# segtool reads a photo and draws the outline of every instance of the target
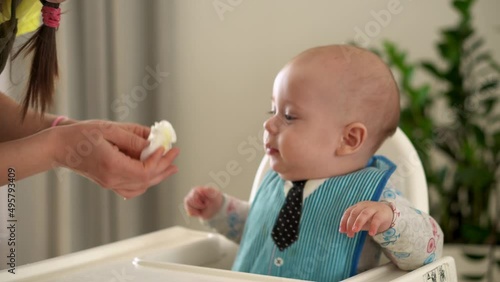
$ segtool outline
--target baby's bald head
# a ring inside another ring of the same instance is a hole
[[[368,135],[366,140],[371,153],[375,152],[387,137],[391,136],[396,131],[399,121],[400,112],[398,87],[388,66],[376,54],[364,49],[347,45],[330,45],[310,49],[300,54],[291,61],[285,68],[290,73],[300,69],[301,82],[314,89],[310,95],[325,95],[324,99],[332,104],[332,110],[346,125],[356,122],[360,122],[366,127]]]

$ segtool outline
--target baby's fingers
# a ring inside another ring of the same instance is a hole
[[[380,227],[382,223],[382,219],[379,215],[379,213],[376,213],[373,217],[371,221],[370,227],[368,231],[369,235],[372,236],[376,235],[378,233],[379,227]]]
[[[202,212],[203,211],[197,208],[193,207],[192,199],[188,199],[187,196],[184,201],[184,207],[189,216],[201,216]]]
[[[345,211],[343,216],[341,220],[341,225],[339,231],[342,233],[347,233],[348,238],[349,237],[353,237],[354,236],[354,232],[352,231],[352,227],[359,213],[359,212],[360,207],[355,205],[350,207]]]
[[[368,226],[373,219],[375,213],[376,215],[376,211],[377,210],[373,209],[366,208],[361,210],[351,228],[352,232],[354,233],[358,232],[362,230],[367,230],[368,228],[367,224]]]
[[[339,228],[339,232],[342,233],[346,233],[347,231],[347,223],[353,207],[349,207],[344,213],[341,219],[340,225]]]
[[[217,189],[209,187],[200,187],[199,189],[199,193],[206,199],[211,201],[223,194]]]
[[[373,236],[390,228],[392,222],[393,216],[393,212],[391,206],[385,203],[376,203],[378,204],[372,208],[375,212],[368,223],[366,223],[370,225],[365,225],[364,230],[368,230],[370,236]]]
[[[187,213],[189,216],[200,217],[202,215],[202,211],[199,210],[191,207],[185,203],[185,209]]]
[[[192,189],[189,194],[185,197],[185,205],[191,208],[201,210],[205,208],[206,208],[206,201],[204,196],[196,189]]]

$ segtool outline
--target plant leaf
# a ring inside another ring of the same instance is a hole
[[[469,259],[471,260],[478,261],[485,259],[487,256],[487,254],[481,254],[473,253],[475,254],[469,253],[464,252],[463,254]]]
[[[486,141],[485,132],[478,126],[474,124],[471,125],[474,132],[475,137],[476,141],[481,147],[485,147],[486,145]]]
[[[483,228],[477,225],[467,224],[469,223],[465,223],[460,226],[460,231],[464,239],[466,239],[467,243],[477,244],[485,242],[488,237],[490,233],[490,229]]]
[[[438,49],[440,53],[441,56],[445,59],[451,64],[456,64],[454,63],[458,62],[459,56],[459,51],[460,49],[457,43],[453,40],[449,39],[444,39],[447,40],[443,43],[438,44]]]
[[[469,1],[458,0],[454,0],[453,2],[453,6],[464,16],[469,15],[470,13],[470,7],[473,3],[473,1],[467,0]]]
[[[490,114],[495,105],[497,101],[497,97],[490,97],[481,101],[484,107],[484,111],[483,115],[487,115]]]
[[[463,274],[461,275],[462,279],[472,281],[479,281],[481,280],[486,276],[483,274],[484,275],[469,274]]]
[[[423,68],[431,74],[437,77],[437,78],[444,79],[444,74],[436,67],[434,63],[427,61],[425,61],[421,64]]]
[[[480,64],[483,63],[487,63],[491,64],[492,58],[490,53],[488,52],[482,52],[476,56],[471,64],[475,67]]]
[[[483,46],[485,41],[484,40],[483,38],[479,38],[472,43],[470,45],[467,49],[464,50],[463,55],[466,58],[470,56],[471,54],[482,46]]]
[[[490,66],[499,73],[500,73],[500,65],[493,60],[490,61]]]
[[[491,185],[491,180],[494,180],[494,173],[489,170],[482,165],[475,165],[459,163],[457,169],[455,176],[458,185],[459,184],[466,187],[470,190],[485,189]],[[467,142],[462,148],[463,152],[462,154],[466,156],[466,159],[470,161],[474,160],[475,152],[473,147]],[[475,226],[467,226],[472,228]]]
[[[480,94],[481,93],[491,90],[489,89],[494,89],[498,87],[498,80],[495,79],[495,80],[488,81],[482,85],[481,86],[479,90]]]
[[[493,141],[494,145],[493,146],[493,150],[497,152],[497,153],[500,152],[500,131],[498,131],[493,134]],[[499,117],[500,119],[500,116]]]
[[[426,84],[417,89],[416,94],[415,100],[414,100],[416,103],[416,105],[423,106],[425,105],[429,94],[430,88],[431,87],[427,84]]]

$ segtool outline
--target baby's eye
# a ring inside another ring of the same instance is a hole
[[[277,110],[273,109],[267,112],[269,113],[267,114],[274,115],[276,114],[276,111]]]
[[[285,114],[284,116],[286,120],[293,120],[296,118],[288,114]]]

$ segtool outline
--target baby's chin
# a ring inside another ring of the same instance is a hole
[[[281,162],[271,157],[270,161],[270,165],[271,169],[277,173],[282,179],[288,180],[287,177],[287,172],[286,170],[281,163]]]
[[[281,172],[276,171],[280,177],[281,178],[286,181],[296,181],[303,180],[305,179],[296,178],[298,177],[289,174],[283,173],[279,173]]]
[[[271,167],[283,180],[290,181],[296,181],[308,179],[303,173],[298,173],[284,167],[280,163],[274,162],[273,164],[273,160],[270,161]]]

